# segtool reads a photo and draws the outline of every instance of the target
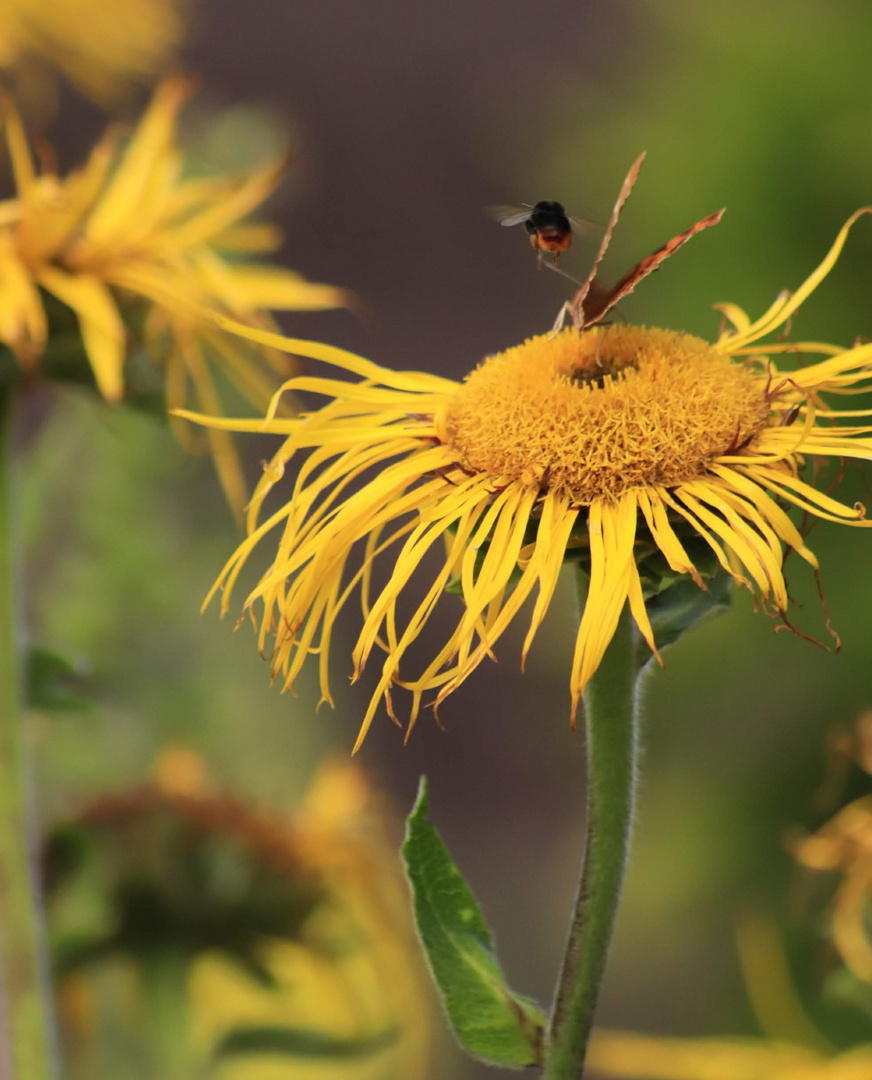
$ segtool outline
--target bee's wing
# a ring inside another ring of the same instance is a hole
[[[487,208],[488,214],[504,226],[515,226],[529,219],[534,208],[528,204],[518,204],[516,205],[500,205]]]
[[[573,227],[573,228],[583,235],[594,233],[603,233],[604,229],[602,225],[589,219],[572,216],[567,216]]]

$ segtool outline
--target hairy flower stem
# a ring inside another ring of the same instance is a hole
[[[14,388],[0,382],[0,1076],[16,1080],[48,1080],[54,1074],[45,993],[45,970],[41,961],[39,922],[37,913],[34,858],[28,821],[20,692],[20,659],[16,631],[14,596],[14,550],[10,503],[10,445]]]
[[[625,608],[614,636],[585,693],[588,770],[586,839],[581,878],[551,1019],[546,1052],[545,1080],[580,1080],[588,1040],[620,896],[628,852],[633,812],[638,743],[634,687],[638,670],[630,611]]]

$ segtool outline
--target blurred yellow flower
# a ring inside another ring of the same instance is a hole
[[[431,997],[411,924],[406,888],[395,849],[386,836],[386,815],[363,772],[347,763],[325,766],[315,778],[303,806],[285,816],[258,811],[214,787],[198,754],[174,745],[158,758],[153,784],[96,799],[49,841],[47,864],[65,866],[71,829],[84,832],[91,861],[57,881],[50,875],[50,903],[62,1016],[73,1076],[83,1062],[93,1070],[97,1046],[111,1046],[121,1030],[142,1028],[144,1002],[159,994],[161,1012],[182,1012],[186,1019],[174,1025],[172,1059],[187,1062],[191,1075],[208,1060],[211,1075],[226,1080],[313,1080],[341,1074],[351,1080],[421,1080],[430,1073]],[[248,1052],[237,1044],[263,1032],[338,1047],[335,1054]],[[156,960],[178,973],[174,982],[151,984]],[[120,990],[123,973],[146,990],[145,995]],[[106,986],[120,988],[106,1007]]]
[[[410,728],[426,691],[434,691],[437,706],[492,652],[501,635],[538,589],[523,650],[525,658],[551,600],[565,557],[589,564],[589,586],[570,675],[572,712],[602,657],[627,602],[642,636],[658,655],[645,601],[654,593],[644,560],[662,564],[665,584],[685,574],[705,589],[704,575],[717,567],[760,598],[766,611],[787,626],[788,595],[782,571],[783,545],[791,547],[817,571],[817,561],[783,507],[787,504],[832,521],[865,526],[862,507],[844,505],[799,476],[807,458],[871,458],[872,441],[863,411],[829,409],[821,395],[855,394],[872,386],[872,344],[846,348],[811,342],[757,344],[785,323],[831,269],[859,212],[846,223],[823,262],[792,296],[784,294],[754,323],[733,304],[719,307],[733,327],[712,344],[681,333],[626,325],[598,326],[538,337],[487,359],[461,383],[420,372],[392,372],[344,351],[236,327],[245,337],[334,364],[361,381],[306,376],[291,379],[284,388],[316,392],[331,399],[321,408],[295,420],[268,414],[264,422],[190,417],[219,430],[279,433],[287,439],[265,470],[248,509],[249,536],[232,556],[212,590],[223,589],[222,612],[250,552],[276,527],[280,536],[272,564],[244,603],[259,623],[260,650],[273,635],[272,668],[291,687],[308,653],[320,653],[322,699],[330,701],[326,662],[332,629],[346,600],[359,587],[364,623],[352,653],[357,679],[376,645],[387,654],[357,742],[364,737],[382,696],[392,717],[391,690],[397,684],[412,692]],[[400,672],[401,663],[451,581],[465,600],[444,644],[417,678]],[[284,506],[261,517],[263,503],[291,460],[308,449]],[[400,602],[414,574],[426,567],[426,594],[401,621]],[[824,359],[787,374],[777,371],[774,356],[785,353],[822,355]],[[373,564],[389,549],[389,579],[372,595]],[[346,576],[346,563],[356,545],[363,545],[363,567]]]
[[[815,871],[841,873],[841,881],[836,890],[831,909],[831,931],[832,941],[847,967],[860,979],[872,984],[872,942],[870,938],[868,917],[872,898],[872,794],[853,801],[839,811],[816,832],[792,845],[795,859],[802,866]],[[870,764],[868,743],[870,718],[868,711],[859,718],[855,740],[855,759],[868,773]]]
[[[272,192],[284,168],[284,157],[247,176],[185,178],[175,134],[179,112],[190,91],[190,83],[174,78],[163,83],[126,146],[121,146],[118,129],[109,129],[82,168],[62,178],[51,168],[37,173],[18,114],[7,101],[5,126],[17,191],[15,197],[0,203],[0,341],[12,348],[26,372],[34,371],[51,340],[44,293],[74,311],[99,391],[110,402],[123,396],[130,335],[121,311],[138,301],[146,311],[145,339],[155,362],[165,369],[165,393],[169,408],[193,401],[210,412],[222,412],[221,396],[210,365],[258,407],[264,409],[280,373],[287,375],[287,365],[268,349],[241,348],[208,318],[208,308],[229,312],[241,320],[271,326],[266,310],[317,310],[344,305],[348,295],[331,286],[309,283],[290,270],[248,259],[280,243],[274,230],[242,220]],[[228,435],[213,431],[209,441],[223,485],[234,505],[241,506],[246,496],[238,462]],[[187,426],[175,422],[179,434],[190,442]]]
[[[221,956],[205,955],[195,964],[190,981],[196,1038],[202,1047],[212,1047],[234,1028],[272,1025],[321,1030],[343,1038],[375,1037],[394,1027],[401,1034],[398,1041],[379,1052],[342,1063],[342,1076],[352,1080],[381,1080],[390,1077],[417,1080],[430,1075],[431,1002],[410,917],[407,887],[399,871],[394,847],[385,836],[383,815],[363,774],[348,763],[326,766],[317,776],[301,810],[292,818],[294,845],[305,863],[314,866],[333,899],[333,907],[321,908],[302,943],[274,940],[264,945],[263,961],[278,985],[264,988]],[[222,1080],[323,1080],[336,1075],[336,1062],[283,1058],[274,1053],[228,1059],[215,1073]],[[350,938],[358,947],[336,951],[329,942]]]
[[[740,1039],[689,1039],[649,1036],[631,1033],[598,1030],[593,1033],[588,1051],[587,1066],[598,1077],[631,1080],[867,1080],[872,1074],[872,1044],[856,1047],[843,1054],[828,1056],[802,1046],[762,1040]]]
[[[165,67],[182,40],[183,30],[176,0],[115,0],[110,12],[101,0],[5,0],[0,7],[0,68],[12,68],[35,59],[61,70],[85,94],[102,104],[114,100],[129,84],[148,81]]]

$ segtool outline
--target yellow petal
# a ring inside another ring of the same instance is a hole
[[[721,312],[733,327],[735,331],[742,333],[748,329],[750,325],[750,320],[746,313],[736,305],[731,303],[719,303],[713,305],[714,310]]]
[[[137,128],[122,161],[110,182],[102,199],[87,223],[86,232],[88,240],[94,243],[103,243],[129,221],[136,221],[141,201],[152,181],[155,169],[160,167],[172,150],[174,131],[179,111],[192,90],[192,81],[175,76],[163,82],[156,91],[148,108]]]
[[[241,522],[241,512],[247,498],[247,490],[238,454],[232,441],[225,432],[212,428],[207,433],[214,463],[221,485],[234,512]],[[174,336],[180,350],[180,354],[195,391],[199,404],[213,414],[219,414],[223,411],[221,400],[205,361],[199,340],[194,335],[176,330]]]
[[[284,234],[279,227],[271,224],[255,222],[235,225],[223,231],[213,238],[212,245],[215,249],[225,252],[256,254],[268,253],[277,250],[283,242]]]
[[[29,273],[17,257],[10,242],[0,242],[0,339],[14,351],[24,367],[32,367],[42,352],[45,345],[47,333],[45,314],[38,291]],[[8,236],[2,235],[0,241],[9,241]]]
[[[123,370],[125,355],[126,334],[124,325],[110,290],[95,277],[82,274],[74,276],[52,268],[44,268],[38,275],[39,284],[77,313],[85,350],[92,367],[99,390],[108,401],[118,401],[123,393]]]
[[[172,248],[183,249],[208,242],[215,236],[235,224],[263,202],[274,189],[287,166],[287,155],[283,154],[249,177],[242,180],[225,196],[213,201],[199,213],[193,215],[181,224],[167,230],[166,241]]]
[[[419,372],[396,372],[382,367],[357,355],[336,347],[316,342],[288,337],[253,327],[214,312],[204,312],[224,329],[258,343],[286,352],[328,362],[376,383],[411,391],[431,390],[435,393],[454,391],[458,385],[455,381]]]
[[[630,590],[630,565],[632,561],[636,527],[637,504],[636,493],[631,489],[615,502],[594,501],[589,508],[588,527],[590,541],[591,563],[589,588],[577,636],[571,676],[572,714],[574,718],[579,698],[598,666],[615,631]]]
[[[18,244],[30,263],[36,263],[53,257],[80,225],[98,197],[115,158],[117,131],[112,131],[97,144],[84,167],[65,178],[49,210],[45,205],[28,205],[18,230]]]
[[[854,212],[843,226],[831,248],[821,263],[794,293],[780,297],[769,311],[757,321],[736,334],[722,338],[717,344],[728,349],[731,343],[737,346],[744,346],[772,332],[785,322],[801,305],[833,268],[841,252],[851,228],[858,219],[866,214],[872,213],[872,207],[864,207]]]
[[[257,309],[315,311],[345,306],[348,302],[348,293],[334,286],[310,282],[293,272],[280,267],[270,266],[248,265],[230,268],[233,286],[239,299],[237,306],[243,310]]]
[[[602,1077],[624,1078],[628,1080],[774,1080],[791,1075],[797,1080],[826,1079],[826,1059],[814,1051],[800,1046],[741,1039],[687,1039],[649,1036],[626,1032],[597,1030],[593,1032],[587,1058],[590,1069]]]
[[[36,172],[21,117],[10,96],[4,93],[0,99],[4,116],[6,138],[16,189],[20,195],[26,196],[36,179]]]

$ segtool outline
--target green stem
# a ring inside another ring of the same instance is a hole
[[[581,878],[551,1020],[544,1077],[548,1080],[578,1080],[582,1075],[586,1049],[613,929],[627,860],[632,821],[638,745],[635,703],[636,662],[633,629],[629,611],[625,607],[614,636],[585,693],[588,769],[586,840]]]
[[[142,963],[149,1022],[149,1039],[152,1050],[154,1075],[162,1080],[193,1080],[196,1071],[190,1049],[189,1036],[188,985],[189,957],[181,952],[168,948],[157,947]]]
[[[0,1074],[5,1076],[4,1063],[16,1080],[50,1080],[53,1070],[38,917],[35,861],[31,848],[26,793],[19,667],[20,659],[17,642],[14,597],[15,566],[10,504],[10,472],[13,387],[0,384],[0,1055],[7,1054],[7,1062],[0,1061]]]

